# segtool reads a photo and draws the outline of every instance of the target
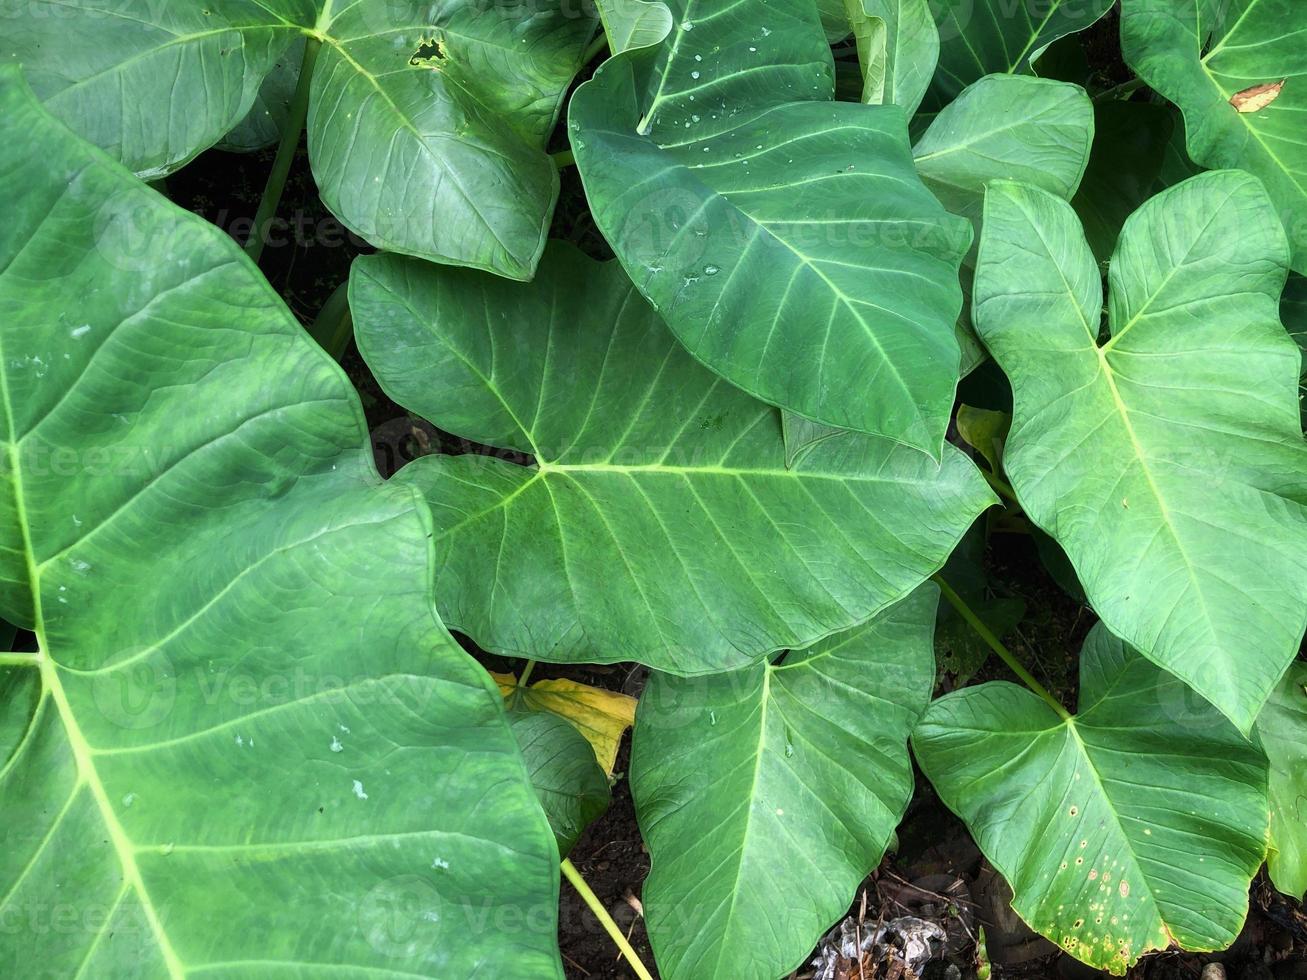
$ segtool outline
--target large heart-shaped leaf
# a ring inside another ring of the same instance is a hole
[[[1291,666],[1275,689],[1258,719],[1256,729],[1270,762],[1270,852],[1267,859],[1268,871],[1276,887],[1300,900],[1307,891],[1307,664],[1296,663]]]
[[[381,485],[372,465],[363,415],[346,377],[311,341],[238,249],[218,229],[176,208],[42,111],[13,68],[0,68],[0,166],[11,193],[0,235],[0,410],[6,461],[0,487],[0,612],[36,633],[37,653],[0,657],[0,805],[6,830],[0,872],[6,927],[0,931],[0,960],[13,975],[108,976],[383,974],[561,976],[553,931],[558,856],[488,679],[439,625],[430,606],[430,520],[407,488]],[[508,934],[500,921],[528,923]]]
[[[168,174],[226,135],[249,110],[265,77],[294,38],[304,33],[323,48],[314,68],[308,126],[310,158],[325,203],[349,228],[381,247],[438,261],[483,268],[515,278],[530,278],[543,246],[558,186],[557,174],[543,147],[595,26],[593,14],[555,0],[509,0],[488,5],[478,0],[267,0],[213,0],[204,4],[117,0],[34,0],[7,21],[1,59],[17,62],[50,110],[144,177]],[[95,38],[73,57],[68,44],[75,38]]]
[[[814,8],[807,0],[713,2],[704,7],[680,0],[672,4],[678,26],[659,48],[627,51],[606,63],[573,97],[569,115],[572,143],[595,219],[634,282],[693,355],[745,391],[817,421],[885,436],[938,456],[956,388],[958,351],[952,330],[961,301],[956,269],[971,240],[966,224],[949,217],[921,184],[912,165],[901,108],[833,102],[833,62]]]
[[[1184,679],[1246,732],[1300,644],[1307,610],[1307,453],[1299,423],[1297,388],[1300,355],[1279,321],[1278,308],[1289,250],[1271,202],[1255,177],[1233,171],[1198,176],[1155,197],[1126,222],[1111,266],[1110,341],[1098,344],[1103,301],[1099,268],[1070,205],[1042,191],[1011,183],[990,185],[977,273],[974,317],[978,332],[1012,382],[1016,407],[1005,458],[1008,475],[1027,514],[1065,549],[1093,606],[1108,626],[1152,660]]]
[[[906,740],[928,702],[935,674],[931,641],[938,590],[929,583],[869,623],[781,660],[704,678],[676,678],[656,673],[641,699],[633,742],[632,791],[653,867],[642,891],[649,932],[663,976],[671,980],[767,980],[790,973],[811,949],[815,938],[846,911],[860,882],[879,861],[912,793],[913,780]]]
[[[1088,162],[1094,131],[1092,106],[1082,87],[1033,78],[992,75],[973,84],[932,120],[913,150],[914,162],[923,181],[947,209],[979,226],[985,188],[989,181],[1015,176],[1066,198],[1075,193]],[[845,431],[784,412],[784,431],[789,458],[797,458],[811,445]],[[970,308],[964,307],[954,328],[960,351],[960,375],[966,376],[986,358],[970,323]],[[974,272],[971,255],[962,267],[963,295],[969,295]],[[870,6],[875,0],[857,0]]]
[[[342,6],[324,29],[326,42],[316,70],[308,126],[310,156],[324,203],[347,225],[380,247],[442,262],[485,269],[517,279],[530,279],[544,245],[558,185],[556,168],[543,151],[571,79],[579,67],[595,22],[576,5],[554,0],[399,2],[395,0],[363,0]]]
[[[1119,976],[1144,953],[1173,945],[1199,950],[1224,949],[1238,936],[1246,913],[1248,885],[1264,859],[1267,824],[1267,766],[1265,757],[1208,704],[1190,694],[1181,682],[1124,647],[1100,624],[1089,634],[1080,658],[1080,712],[1068,717],[1022,687],[996,681],[946,695],[931,705],[912,738],[916,757],[945,804],[964,820],[983,852],[1014,889],[1013,907],[1029,925],[1083,961]]]
[[[924,182],[951,212],[967,217],[979,230],[985,186],[994,179],[1016,178],[1068,199],[1075,193],[1087,165],[1094,136],[1093,109],[1085,91],[1078,86],[1022,76],[988,75],[966,88],[957,98],[934,117],[914,148],[914,161]],[[970,301],[974,277],[974,249],[962,266],[962,285],[966,302],[955,328],[961,352],[960,373],[965,377],[986,358],[971,324]]]
[[[774,650],[803,646],[861,622],[910,591],[942,564],[961,534],[993,499],[973,465],[949,445],[940,464],[885,439],[852,434],[820,444],[787,469],[778,413],[703,369],[680,347],[615,263],[600,264],[559,243],[547,253],[536,281],[528,285],[391,257],[366,257],[355,262],[350,294],[360,349],[390,397],[448,432],[535,457],[533,466],[477,455],[420,457],[396,476],[425,492],[437,523],[437,601],[444,619],[488,650],[544,660],[637,661],[686,674],[741,667]]]
[[[914,160],[924,182],[950,211],[980,222],[985,187],[990,181],[1004,178],[1020,180],[1069,200],[1075,194],[1088,162],[1094,135],[1094,108],[1082,87],[1061,82],[1020,76],[989,75],[972,84],[934,118],[913,149]]]
[[[312,24],[312,0],[259,3],[248,0],[215,0],[211,3],[153,3],[148,0],[32,0],[5,11],[5,42],[0,48],[0,61],[20,64],[30,85],[51,112],[147,180],[171,173],[229,132],[250,109],[264,79],[300,30],[292,18],[299,7]]]
[[[1189,155],[1206,168],[1241,168],[1256,174],[1265,184],[1289,233],[1295,269],[1307,274],[1307,143],[1304,139],[1304,116],[1307,112],[1307,6],[1298,0],[1123,0],[1121,43],[1127,61],[1154,89],[1178,105],[1183,112]]]
[[[932,0],[941,42],[938,67],[933,84],[933,97],[940,106],[945,105],[967,86],[985,75],[995,73],[1030,73],[1033,63],[1051,43],[1062,37],[1088,28],[1108,12],[1115,0],[938,0]]]

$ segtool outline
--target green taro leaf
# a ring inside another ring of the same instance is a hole
[[[929,86],[939,54],[939,35],[930,11],[928,0],[845,0],[858,44],[859,57],[865,78],[863,101],[871,104],[888,103],[900,106],[909,117],[914,114]]]
[[[612,54],[619,54],[625,50],[657,44],[663,40],[671,30],[673,21],[670,9],[661,0],[596,0],[596,4]]]
[[[991,73],[1030,73],[1034,62],[1053,41],[1089,27],[1106,14],[1115,0],[933,0],[932,5],[938,26],[941,43],[938,68],[933,83],[933,99],[938,106],[946,105],[968,85]]]
[[[1094,132],[1092,106],[1082,88],[1064,83],[1024,77],[992,75],[973,83],[932,120],[914,148],[914,161],[924,182],[950,211],[968,218],[979,230],[985,185],[992,180],[1015,176],[1068,199],[1078,186],[1088,160]],[[960,374],[965,377],[981,363],[986,356],[970,322],[970,301],[974,275],[974,251],[962,266],[962,286],[966,302],[954,328],[961,352]]]
[[[301,36],[294,40],[265,77],[252,106],[244,118],[218,142],[218,148],[235,152],[251,152],[276,144],[280,139],[290,113],[291,104],[297,85],[304,54],[305,38]]]
[[[1264,756],[1208,704],[1187,691],[1183,683],[1132,652],[1099,624],[1089,633],[1080,659],[1080,712],[1067,717],[1023,687],[995,681],[949,694],[932,703],[913,736],[915,756],[944,803],[964,820],[983,852],[1014,890],[1013,908],[1030,926],[1086,963],[1120,976],[1146,952],[1175,945],[1192,950],[1224,949],[1239,935],[1246,914],[1248,886],[1263,859],[1267,826],[1267,766]]]
[[[397,974],[561,977],[553,925],[558,883],[557,853],[488,678],[441,627],[430,606],[430,517],[409,489],[381,483],[373,467],[362,410],[344,374],[307,336],[242,252],[216,228],[173,206],[44,112],[12,67],[0,67],[0,167],[12,192],[0,234],[0,416],[5,464],[0,490],[0,613],[35,632],[37,652],[0,657],[0,797],[6,844],[0,851],[0,960],[15,974],[149,977]],[[507,934],[502,920],[529,923]]]
[[[806,0],[715,0],[703,6],[680,0],[672,5],[678,25],[661,47],[628,52],[611,59],[574,95],[569,115],[572,144],[596,222],[639,289],[695,357],[747,392],[815,421],[881,435],[939,456],[957,380],[958,348],[952,332],[961,300],[956,269],[971,240],[966,224],[948,216],[921,184],[911,163],[902,109],[833,102],[832,58],[813,8]]]
[[[1262,179],[1289,234],[1294,269],[1307,274],[1307,147],[1303,121],[1307,114],[1307,4],[1294,0],[1122,0],[1122,47],[1127,62],[1150,86],[1178,105],[1184,115],[1189,156],[1204,167],[1246,169]],[[1243,101],[1245,112],[1235,108]]]
[[[791,467],[813,445],[828,438],[843,435],[847,430],[823,425],[787,411],[781,411],[782,435],[786,452],[786,466]]]
[[[532,454],[532,466],[478,455],[421,457],[395,477],[420,487],[434,510],[439,568],[434,589],[443,619],[490,651],[543,660],[602,662],[633,660],[684,675],[742,667],[775,650],[806,646],[831,633],[857,625],[907,593],[939,567],[972,520],[994,499],[965,455],[946,445],[942,464],[888,440],[852,433],[816,445],[788,468],[778,412],[708,372],[679,346],[615,262],[595,263],[564,243],[555,243],[529,286],[387,256],[359,258],[352,273],[351,300],[360,350],[389,396],[440,428],[489,446]]]
[[[590,744],[571,722],[557,715],[543,711],[513,710],[508,713],[508,723],[520,746],[533,787],[555,834],[560,854],[566,857],[585,828],[607,810],[611,797],[608,780]]]
[[[978,332],[1013,384],[1015,406],[1004,466],[1026,513],[1065,549],[1093,606],[1109,628],[1155,662],[1185,680],[1247,733],[1273,686],[1298,651],[1307,609],[1307,449],[1302,438],[1296,394],[1300,359],[1277,314],[1289,254],[1283,233],[1263,186],[1247,173],[1215,172],[1193,178],[1152,199],[1126,222],[1110,268],[1109,341],[1098,344],[1103,304],[1100,271],[1071,206],[1042,191],[1009,182],[990,185],[977,273],[974,315]]]
[[[18,63],[35,93],[52,113],[146,180],[172,173],[234,128],[251,108],[265,76],[272,71],[299,30],[291,21],[298,13],[313,23],[312,0],[272,0],[266,4],[244,0],[215,0],[204,3],[157,3],[146,0],[31,0],[11,6],[3,15],[5,42],[0,48],[0,62]]]
[[[959,405],[956,416],[956,425],[959,435],[966,444],[977,450],[988,464],[990,472],[997,476],[1003,475],[1002,451],[1011,423],[1010,413],[988,409],[978,408],[963,403]]]
[[[815,0],[815,4],[827,41],[832,44],[836,43],[849,36],[851,27],[847,12],[845,0]]]
[[[322,45],[314,66],[308,123],[309,154],[323,200],[345,225],[381,248],[530,279],[544,243],[558,187],[557,172],[543,149],[595,25],[594,17],[555,0],[509,0],[488,4],[480,0],[213,0],[204,4],[119,0],[33,0],[5,21],[7,37],[0,58],[19,63],[38,94],[55,115],[146,178],[166,175],[221,139],[248,113],[265,78],[295,38],[306,35]],[[71,58],[69,38],[96,38]]]
[[[951,212],[968,217],[979,224],[986,184],[995,179],[1017,179],[1069,200],[1075,194],[1088,162],[1094,135],[1094,108],[1082,87],[1061,82],[1019,76],[989,75],[972,84],[936,116],[913,149],[914,161],[924,182]]]
[[[845,0],[845,9],[849,25],[853,31],[862,83],[857,100],[865,104],[881,104],[885,102],[886,77],[888,68],[887,25],[883,17],[870,14],[864,7],[862,0]],[[839,75],[840,67],[837,64],[836,99],[842,92]]]
[[[1273,692],[1257,721],[1256,729],[1270,762],[1270,847],[1267,862],[1270,877],[1277,888],[1299,900],[1307,893],[1307,663],[1293,663]]]
[[[815,938],[846,912],[860,883],[879,862],[912,794],[913,780],[906,740],[929,700],[934,674],[931,640],[938,590],[929,583],[867,624],[785,657],[779,665],[765,663],[708,677],[683,679],[655,673],[640,702],[633,741],[632,790],[653,866],[642,892],[650,937],[662,975],[669,980],[768,980],[791,973],[811,950]]]
[[[517,279],[530,279],[544,246],[559,182],[555,166],[543,151],[567,88],[580,65],[595,22],[562,0],[443,0],[439,3],[362,0],[341,7],[326,29],[328,41],[317,64],[308,123],[309,152],[323,200],[344,223],[379,247],[441,262],[484,269]]]

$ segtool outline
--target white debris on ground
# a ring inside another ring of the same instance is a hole
[[[929,961],[944,954],[948,937],[940,925],[912,916],[905,916],[881,923],[858,922],[858,916],[850,915],[824,937],[812,962],[814,970],[812,980],[847,980],[860,976],[902,980],[915,980]]]

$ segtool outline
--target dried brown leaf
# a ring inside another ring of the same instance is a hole
[[[1285,78],[1277,82],[1262,84],[1250,87],[1234,94],[1229,101],[1239,113],[1252,113],[1262,110],[1274,102],[1278,98],[1286,83]]]

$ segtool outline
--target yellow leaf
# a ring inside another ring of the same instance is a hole
[[[1247,88],[1231,96],[1230,101],[1239,113],[1252,113],[1262,110],[1274,102],[1278,98],[1286,83],[1286,79],[1278,82],[1258,85]]]
[[[529,710],[548,711],[568,720],[590,743],[600,764],[608,776],[612,775],[620,742],[625,730],[633,724],[638,699],[565,679],[541,680],[523,690],[522,705]],[[516,675],[492,672],[492,676],[506,700],[519,689]]]
[[[1012,420],[1008,413],[977,408],[964,404],[958,408],[956,422],[959,434],[967,443],[980,452],[996,475],[1001,472],[1001,459],[1003,447]]]

